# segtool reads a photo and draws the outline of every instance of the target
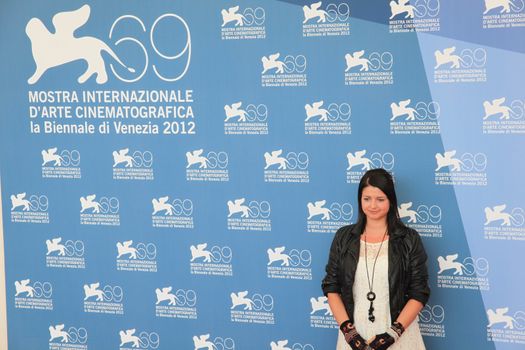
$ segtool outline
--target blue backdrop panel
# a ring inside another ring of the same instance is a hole
[[[418,318],[428,349],[521,349],[525,343],[525,308],[521,288],[525,226],[522,149],[525,144],[525,98],[522,93],[525,13],[524,0],[480,0],[460,3],[448,0],[384,1],[220,1],[141,2],[137,1],[31,1],[4,1],[0,15],[1,69],[1,165],[6,267],[9,350],[245,349],[334,350],[337,328],[320,288],[330,243],[337,228],[357,220],[357,181],[367,169],[382,167],[395,174],[401,218],[421,234],[429,256],[431,299]]]

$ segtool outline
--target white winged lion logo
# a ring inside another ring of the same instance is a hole
[[[34,73],[28,80],[28,84],[35,84],[48,69],[79,60],[85,60],[87,63],[87,70],[78,78],[78,82],[81,84],[87,81],[92,75],[96,74],[96,82],[103,85],[108,79],[102,54],[102,50],[106,52],[116,61],[131,72],[135,72],[135,70],[126,66],[108,45],[98,38],[88,36],[80,37],[75,37],[74,33],[79,28],[88,22],[90,14],[90,6],[86,4],[76,10],[70,11],[60,12],[53,16],[52,22],[55,30],[54,33],[50,32],[41,20],[37,18],[30,19],[26,26],[25,31],[31,42],[32,53],[36,65],[36,69]]]

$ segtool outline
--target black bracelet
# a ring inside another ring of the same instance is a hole
[[[391,325],[392,330],[396,332],[397,333],[399,337],[404,333],[405,329],[403,325],[400,322],[396,321]]]
[[[340,328],[341,332],[345,334],[349,332],[353,327],[354,329],[353,325],[350,320],[347,320],[342,323],[341,324],[339,328]]]
[[[347,343],[350,343],[358,334],[354,326],[351,322],[350,320],[346,320],[340,325],[340,329],[344,336]]]

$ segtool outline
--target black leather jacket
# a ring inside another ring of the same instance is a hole
[[[428,285],[427,256],[418,233],[414,230],[409,228],[403,228],[390,233],[388,248],[388,275],[391,321],[394,322],[409,299],[415,299],[425,305],[430,295],[430,289]],[[345,306],[351,322],[354,322],[354,303],[352,289],[359,256],[360,244],[360,234],[354,225],[348,225],[339,229],[336,233],[331,246],[328,263],[326,267],[326,275],[322,282],[322,288],[325,296],[329,293],[339,293]]]

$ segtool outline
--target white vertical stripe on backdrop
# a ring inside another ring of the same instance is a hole
[[[7,328],[6,305],[6,299],[5,278],[4,255],[3,230],[2,209],[2,204],[0,200],[0,349],[8,349],[7,344]],[[0,199],[1,197],[1,185],[0,187]]]

